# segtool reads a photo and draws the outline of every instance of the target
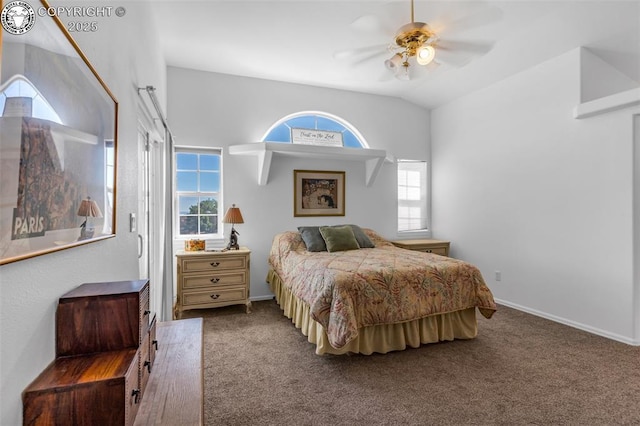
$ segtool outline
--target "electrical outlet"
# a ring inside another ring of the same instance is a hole
[[[501,281],[502,275],[501,271],[497,270],[495,272],[495,281]]]

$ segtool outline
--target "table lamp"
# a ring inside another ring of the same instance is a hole
[[[87,199],[81,201],[77,214],[79,216],[84,216],[85,218],[84,222],[80,225],[81,233],[79,239],[80,240],[88,239],[93,237],[94,232],[94,228],[91,226],[89,226],[88,218],[91,217],[99,218],[103,217],[100,209],[96,202],[87,197]]]
[[[239,248],[237,236],[239,233],[235,230],[233,224],[244,223],[244,221],[240,209],[233,204],[227,211],[223,219],[223,223],[231,223],[232,225],[229,244],[227,246],[226,250],[238,250]]]

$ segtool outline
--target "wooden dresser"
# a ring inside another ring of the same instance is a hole
[[[155,317],[149,310],[149,280],[138,280],[84,284],[60,297],[56,313],[56,359],[23,391],[23,425],[132,425],[134,421],[154,364],[157,347]]]
[[[402,240],[392,241],[393,244],[399,247],[411,250],[426,252],[440,255],[444,256],[448,256],[449,252],[450,242],[441,240],[431,239],[415,239],[411,240]]]
[[[176,303],[174,309],[174,318],[180,318],[183,311],[193,309],[213,308],[237,304],[244,304],[248,314],[251,308],[250,295],[250,250],[243,246],[240,250],[218,251],[213,252],[205,251],[199,251],[191,252],[181,251],[177,253],[177,290]]]

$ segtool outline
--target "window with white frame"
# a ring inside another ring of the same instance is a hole
[[[222,149],[215,149],[175,147],[175,201],[175,236],[186,238],[196,237],[201,238],[214,238],[222,236],[222,216],[219,212],[222,193],[221,171],[222,165]]]
[[[398,184],[398,232],[408,232],[423,231],[427,230],[427,163],[424,161],[402,160],[397,160]]]

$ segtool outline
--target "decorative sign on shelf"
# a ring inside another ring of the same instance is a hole
[[[318,130],[314,129],[292,128],[291,131],[291,139],[292,143],[297,144],[328,146],[343,146],[342,132]]]

